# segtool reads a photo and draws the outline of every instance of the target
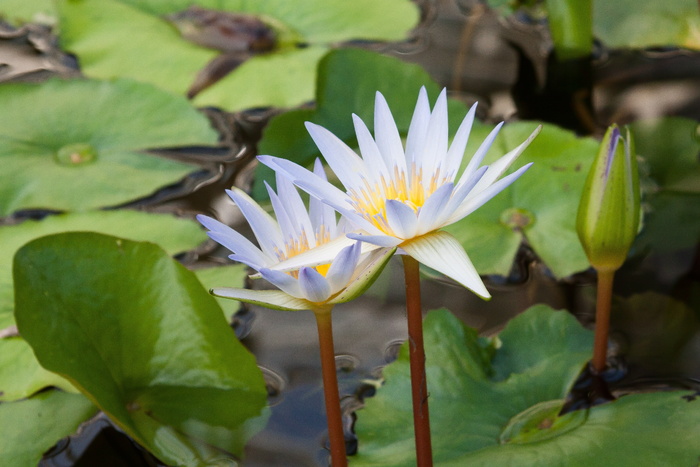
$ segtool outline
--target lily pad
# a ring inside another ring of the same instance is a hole
[[[61,0],[58,4],[61,26],[60,38],[64,47],[78,55],[82,69],[87,75],[101,78],[124,76],[151,83],[178,94],[184,94],[200,70],[219,53],[214,50],[201,47],[185,41],[174,26],[165,21],[165,15],[185,10],[192,4],[221,11],[254,14],[274,29],[278,37],[278,45],[272,52],[252,57],[232,73],[196,97],[197,105],[212,105],[234,110],[263,106],[293,106],[313,99],[318,59],[335,43],[357,39],[392,41],[404,39],[418,20],[418,9],[412,2],[405,0],[359,0],[349,3],[343,0],[305,0],[290,2],[284,0],[238,1],[223,2],[212,0],[166,2],[157,0],[138,1],[96,0],[67,1]]]
[[[225,287],[244,288],[249,268],[245,264],[238,263],[228,265],[195,270],[193,271],[206,290],[209,290],[215,287]],[[226,319],[230,322],[233,316],[241,307],[241,303],[235,300],[214,297],[224,312]]]
[[[513,170],[529,162],[535,163],[521,178],[474,213],[445,229],[453,234],[461,241],[478,271],[483,274],[508,275],[521,239],[525,239],[530,246],[558,278],[589,268],[589,264],[576,233],[576,215],[583,187],[589,168],[598,149],[598,142],[592,138],[579,138],[572,132],[550,125],[544,125],[541,132],[514,165]],[[534,122],[515,122],[504,126],[487,156],[486,163],[514,148],[528,137],[535,127]],[[474,128],[466,151],[465,164],[491,128],[482,125]]]
[[[73,433],[81,423],[95,415],[98,410],[88,399],[81,395],[64,393],[56,390],[42,392],[29,399],[17,402],[0,404],[0,451],[2,455],[4,464],[19,467],[38,465],[44,452],[54,446],[57,441]]]
[[[15,258],[16,316],[20,332],[31,346],[44,367],[67,378],[130,436],[167,464],[194,466],[226,457],[225,452],[240,456],[245,441],[265,419],[266,393],[264,381],[252,355],[242,346],[225,320],[221,309],[192,273],[168,256],[166,252],[154,244],[140,243],[94,233],[64,233],[37,239],[20,249]]]
[[[567,313],[554,311],[543,305],[537,305],[511,321],[498,338],[502,343],[491,359],[484,358],[485,343],[479,341],[474,330],[467,328],[446,311],[430,312],[424,321],[434,460],[440,466],[543,466],[602,465],[628,466],[647,465],[693,465],[700,450],[700,442],[694,432],[700,418],[700,402],[684,392],[664,392],[623,396],[618,400],[583,411],[577,411],[558,417],[563,400],[581,367],[590,356],[592,336]],[[354,466],[375,465],[415,466],[411,413],[408,352],[404,343],[397,361],[384,370],[386,383],[358,414],[356,429],[359,439],[359,454],[350,462]]]
[[[49,24],[53,24],[56,19],[56,14],[54,6],[51,0],[4,0],[0,6],[0,18],[9,23],[19,25],[31,22]]]
[[[150,194],[162,187],[175,183],[198,167],[144,153],[144,149],[168,146],[216,144],[218,137],[206,118],[191,107],[185,99],[173,96],[150,85],[124,80],[105,82],[86,80],[65,81],[53,80],[39,85],[22,83],[0,85],[0,163],[3,169],[0,175],[0,217],[20,209],[41,208],[60,210],[82,210],[124,203]]]
[[[593,26],[595,35],[609,47],[622,48],[642,48],[658,46],[676,46],[694,49],[700,49],[700,17],[697,1],[693,0],[669,0],[661,2],[640,2],[633,0],[620,0],[612,2],[604,0],[595,0],[593,11]]]

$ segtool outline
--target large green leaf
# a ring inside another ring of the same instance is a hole
[[[593,11],[593,26],[595,35],[609,47],[624,48],[641,48],[657,46],[677,46],[700,50],[700,14],[696,0],[673,0],[642,2],[635,0],[595,0]]]
[[[163,186],[175,183],[194,170],[195,166],[144,153],[140,150],[157,147],[216,143],[217,136],[205,117],[190,106],[186,99],[173,96],[150,85],[123,80],[108,82],[85,80],[66,81],[53,80],[42,84],[3,84],[0,89],[0,163],[4,169],[0,172],[0,217],[22,208],[45,208],[59,210],[81,210],[123,203],[152,193]]]
[[[478,338],[476,331],[465,326],[447,310],[431,311],[424,322],[427,379],[429,392],[434,458],[439,465],[467,452],[496,444],[503,428],[512,418],[540,402],[563,399],[591,353],[592,333],[582,328],[570,314],[538,305],[512,320],[499,337],[502,345],[494,351],[493,344]],[[359,439],[359,454],[352,465],[416,465],[413,444],[412,417],[408,349],[404,343],[397,361],[384,369],[385,384],[378,391],[377,396],[366,401],[366,408],[359,412],[356,428]]]
[[[245,264],[238,263],[217,267],[198,269],[193,271],[199,280],[207,290],[217,287],[223,287],[244,288],[249,268]],[[221,298],[215,297],[215,298],[223,310],[226,317],[230,321],[235,313],[240,309],[241,303],[235,300]]]
[[[700,421],[700,402],[684,393],[664,392],[623,396],[619,400],[559,417],[564,397],[590,353],[592,341],[590,332],[583,329],[570,314],[538,305],[512,320],[499,336],[500,345],[491,359],[485,358],[489,349],[477,339],[475,331],[466,327],[445,311],[429,313],[424,323],[434,460],[439,466],[562,466],[611,465],[625,467],[644,465],[694,465],[700,450],[700,441],[694,431]],[[415,466],[411,413],[408,353],[404,343],[398,360],[384,370],[386,383],[358,414],[356,429],[359,439],[359,453],[350,463],[355,466]]]
[[[84,0],[78,1],[60,0],[58,4],[61,24],[60,38],[64,47],[79,56],[82,70],[90,76],[101,77],[127,76],[156,85],[180,94],[186,91],[199,71],[218,53],[213,50],[196,46],[182,39],[177,30],[164,19],[164,15],[184,10],[192,4],[223,11],[249,13],[261,17],[274,28],[281,41],[271,53],[250,58],[234,72],[197,96],[195,102],[200,105],[215,105],[233,110],[262,106],[292,106],[313,99],[317,62],[333,43],[354,39],[389,40],[402,40],[418,20],[418,9],[408,0],[357,0],[350,3],[343,0],[261,0],[253,2],[242,0],[224,2],[219,0],[181,1]]]
[[[20,25],[24,23],[35,22],[51,24],[55,22],[56,13],[53,4],[51,0],[3,0],[0,3],[0,18],[11,24],[15,24]]]
[[[575,134],[552,125],[544,125],[543,129],[514,165],[513,169],[534,161],[533,167],[517,181],[477,211],[464,219],[446,228],[460,240],[480,273],[507,275],[510,270],[520,239],[524,238],[537,254],[557,277],[564,277],[587,268],[589,264],[576,233],[576,216],[581,194],[588,170],[598,148],[598,144],[593,138],[578,138]],[[505,125],[487,156],[487,162],[509,151],[524,141],[535,128],[535,124],[531,122],[518,122]],[[465,164],[489,131],[489,127],[482,125],[473,130],[466,152]]]
[[[0,404],[0,451],[2,455],[2,461],[4,465],[16,467],[32,467],[38,465],[43,453],[53,446],[60,439],[71,434],[77,429],[78,425],[91,417],[97,412],[97,408],[87,399],[81,395],[64,393],[54,390],[43,392],[29,399],[17,402]]]
[[[242,346],[225,320],[221,309],[193,274],[157,246],[93,233],[64,233],[37,239],[20,249],[15,258],[16,318],[20,332],[33,348],[42,366],[69,379],[128,434],[166,463],[178,465],[199,465],[224,456],[211,445],[240,456],[246,439],[265,417],[266,393],[263,378],[253,356]]]

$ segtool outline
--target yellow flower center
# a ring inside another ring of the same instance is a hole
[[[275,252],[278,259],[281,262],[305,252],[311,249],[308,238],[305,231],[302,231],[301,237],[289,237],[285,242],[285,247],[284,251],[277,249]],[[325,225],[321,225],[315,234],[316,246],[317,246],[330,242],[330,233],[325,229]],[[313,268],[325,277],[330,267],[330,263],[316,266]],[[298,277],[298,271],[290,271],[287,273],[296,278]]]

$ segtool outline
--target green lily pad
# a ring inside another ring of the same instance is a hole
[[[274,29],[278,37],[278,45],[272,52],[252,57],[232,73],[196,97],[195,104],[212,105],[234,110],[263,106],[295,106],[313,98],[318,59],[335,43],[356,39],[385,40],[403,40],[418,21],[418,10],[412,2],[405,0],[359,0],[349,3],[343,0],[305,0],[290,2],[284,0],[242,1],[223,2],[212,0],[166,2],[158,0],[137,1],[97,0],[68,1],[62,0],[58,4],[61,26],[60,36],[63,47],[79,56],[82,70],[88,75],[101,78],[124,76],[151,83],[178,94],[184,94],[200,70],[219,53],[214,50],[197,46],[182,39],[177,29],[164,19],[165,15],[185,10],[193,4],[206,8],[256,15]]]
[[[430,405],[434,460],[439,465],[471,451],[497,444],[504,427],[515,417],[539,403],[563,399],[591,354],[593,333],[582,328],[570,314],[538,304],[512,320],[499,336],[500,346],[494,341],[479,338],[475,330],[466,326],[446,310],[430,311],[424,322],[426,366]],[[367,407],[358,413],[356,429],[359,440],[359,455],[353,459],[352,465],[415,465],[413,442],[412,417],[408,349],[404,343],[397,361],[384,368],[385,384],[378,391],[376,396],[365,401]]]
[[[669,392],[627,395],[613,402],[558,417],[564,398],[582,366],[591,355],[592,333],[584,329],[566,312],[554,311],[543,305],[537,305],[511,321],[499,336],[500,345],[491,359],[485,358],[487,347],[479,341],[474,330],[468,328],[446,311],[430,312],[424,322],[434,461],[439,466],[559,466],[612,465],[626,467],[642,465],[694,465],[700,446],[694,429],[700,421],[700,402],[687,393]],[[353,466],[378,465],[415,466],[411,413],[408,353],[405,343],[397,361],[384,370],[386,383],[358,414],[356,429],[359,439],[359,454],[350,461]]]
[[[217,287],[225,287],[244,288],[246,279],[248,275],[248,266],[239,263],[222,266],[195,270],[193,271],[199,280],[207,290]],[[230,322],[233,316],[241,308],[241,303],[235,300],[214,297],[224,312],[226,319]]]
[[[144,149],[168,146],[217,144],[217,135],[204,116],[191,107],[185,99],[173,96],[149,85],[125,80],[110,82],[83,80],[67,81],[53,80],[40,85],[21,83],[0,85],[0,159],[3,169],[0,173],[0,217],[20,209],[41,208],[60,210],[82,210],[119,204],[149,195],[161,187],[175,183],[198,167],[144,153]]]
[[[51,0],[4,0],[0,6],[0,18],[11,24],[18,25],[31,22],[49,24],[53,24],[56,18],[56,14],[54,6]]]
[[[397,59],[361,49],[339,49],[328,53],[319,64],[319,77],[315,101],[316,109],[297,109],[273,117],[265,129],[263,137],[259,145],[259,152],[292,160],[301,165],[309,165],[321,154],[303,125],[305,121],[311,121],[326,128],[354,148],[357,144],[351,116],[354,112],[363,119],[371,130],[373,121],[375,93],[380,90],[390,105],[400,131],[405,134],[408,128],[420,87],[424,85],[433,102],[441,90],[423,68]],[[463,103],[449,100],[450,132],[454,134],[467,110]],[[274,180],[271,169],[259,164],[256,174],[258,180],[266,179],[271,185]],[[254,185],[254,197],[260,200],[269,198],[262,182]]]
[[[598,149],[598,142],[591,138],[580,138],[571,132],[552,125],[544,125],[542,131],[514,164],[513,170],[529,162],[534,162],[533,166],[516,182],[468,217],[446,228],[461,241],[478,271],[483,274],[508,275],[521,240],[523,238],[558,278],[589,268],[589,264],[576,233],[576,216],[583,187],[589,168]],[[515,122],[504,126],[487,156],[486,163],[514,148],[528,137],[535,127],[535,122]],[[466,152],[468,156],[474,152],[492,128],[482,125],[474,127]]]
[[[95,415],[98,410],[88,399],[81,395],[65,393],[53,390],[43,392],[27,400],[0,404],[0,450],[5,465],[21,467],[38,465],[44,452],[54,446],[57,441],[73,433],[81,423]]]
[[[609,47],[624,48],[643,48],[657,46],[677,46],[700,50],[700,17],[697,1],[693,0],[671,0],[660,2],[640,2],[633,0],[620,0],[612,2],[605,0],[595,0],[593,11],[593,26],[595,35]]]
[[[208,294],[194,275],[154,244],[140,243],[94,233],[63,233],[34,240],[17,252],[14,265],[18,330],[30,344],[42,366],[67,378],[129,435],[167,464],[194,466],[226,457],[221,450],[240,455],[246,438],[265,420],[266,392],[263,377],[252,356],[236,338],[214,298]]]

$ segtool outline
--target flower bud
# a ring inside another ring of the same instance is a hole
[[[590,170],[582,195],[577,218],[577,232],[584,249],[592,266],[597,270],[615,271],[624,263],[631,245],[638,231],[640,216],[640,203],[639,180],[636,158],[630,133],[628,129],[624,139],[617,125],[612,125],[607,131],[603,139],[597,156]]]

